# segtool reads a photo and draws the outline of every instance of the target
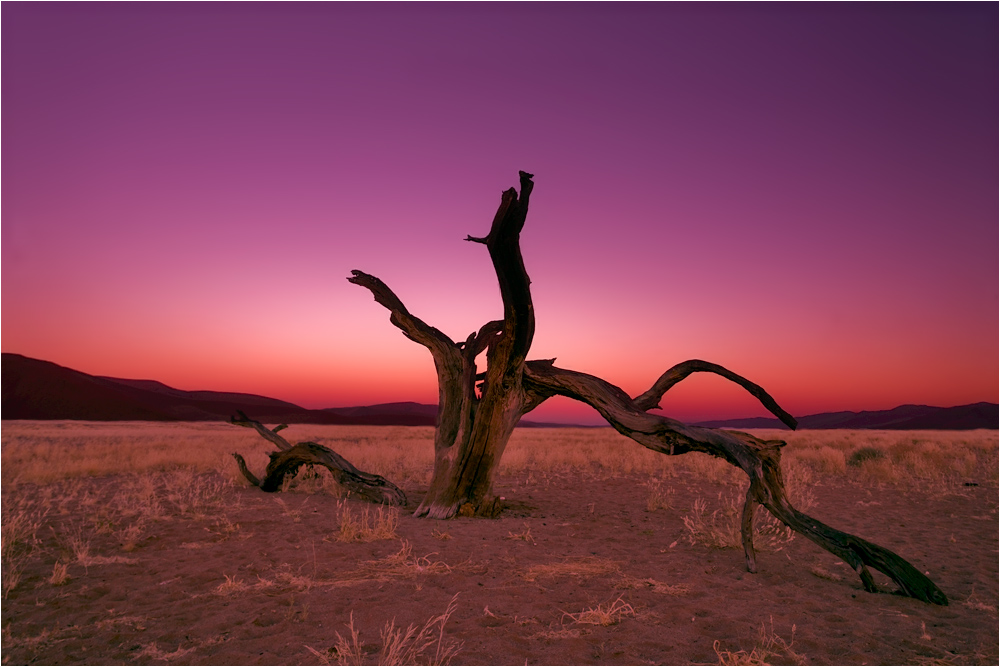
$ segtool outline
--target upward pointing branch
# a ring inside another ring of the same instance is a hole
[[[504,307],[503,337],[497,346],[494,357],[498,366],[508,369],[519,367],[525,360],[533,338],[534,328],[534,318],[529,279],[524,265],[519,242],[519,235],[525,223],[530,196],[533,189],[533,175],[519,170],[519,177],[521,189],[520,197],[513,187],[502,194],[501,203],[493,220],[489,234],[485,237],[468,236],[466,240],[487,245],[498,280]]]

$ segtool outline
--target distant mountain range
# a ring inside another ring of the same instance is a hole
[[[55,419],[101,421],[145,420],[152,421],[226,421],[239,410],[264,423],[354,424],[361,425],[434,425],[438,406],[409,402],[314,410],[259,395],[208,391],[182,391],[153,380],[130,380],[90,375],[48,362],[4,352],[0,361],[2,396],[0,415],[3,419]],[[955,430],[982,428],[997,429],[1000,416],[997,404],[979,403],[971,405],[948,408],[908,405],[885,411],[824,413],[799,418],[799,427],[806,429],[932,429]],[[695,425],[716,428],[785,428],[777,419],[750,418],[701,422]],[[541,423],[522,420],[521,427],[571,426],[567,424]]]
[[[904,405],[890,410],[876,411],[822,413],[798,418],[798,429],[875,429],[898,430],[948,430],[997,429],[1000,422],[1000,405],[992,403],[983,402],[973,404],[946,408],[917,405]],[[746,418],[744,419],[720,420],[701,422],[695,425],[713,428],[736,429],[756,428],[787,429],[777,418]]]
[[[153,380],[132,380],[89,375],[49,362],[3,352],[0,361],[2,399],[0,418],[7,419],[114,421],[136,420],[157,421],[226,421],[239,410],[264,423],[352,424],[361,425],[435,425],[437,406],[408,402],[317,410],[304,408],[288,402],[252,394],[205,391],[182,391]],[[522,427],[560,426],[522,420]]]

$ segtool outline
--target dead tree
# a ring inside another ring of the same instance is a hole
[[[696,451],[721,458],[744,471],[751,480],[742,515],[742,537],[747,569],[757,571],[752,538],[753,512],[759,503],[789,527],[853,566],[868,591],[877,590],[868,566],[883,572],[897,583],[904,594],[932,603],[947,604],[947,598],[934,583],[906,561],[887,549],[830,527],[795,509],[786,498],[780,463],[782,441],[765,441],[744,433],[695,427],[650,412],[670,388],[694,372],[712,372],[741,385],[793,430],[797,421],[780,407],[761,387],[718,365],[698,360],[683,362],[664,373],[649,390],[634,399],[604,379],[554,366],[554,360],[527,361],[535,324],[529,281],[520,250],[520,232],[524,226],[533,185],[531,174],[520,172],[520,196],[514,187],[505,191],[487,236],[466,239],[487,246],[497,276],[503,303],[503,320],[488,322],[459,344],[410,313],[397,296],[377,277],[355,270],[348,280],[369,290],[377,301],[390,311],[390,321],[410,339],[427,347],[433,357],[439,384],[438,423],[435,435],[435,463],[430,488],[415,514],[444,520],[456,514],[493,516],[500,508],[491,491],[495,471],[511,434],[519,419],[555,394],[590,404],[617,430],[645,447],[671,456]],[[477,373],[475,358],[486,351],[486,372]]]
[[[238,453],[232,454],[241,472],[250,483],[266,492],[274,492],[280,489],[286,476],[294,476],[301,466],[320,466],[329,470],[338,484],[350,493],[372,502],[394,505],[405,506],[407,502],[404,492],[392,483],[378,475],[361,471],[333,450],[313,442],[300,442],[293,446],[277,432],[287,427],[284,423],[270,430],[259,422],[248,417],[242,412],[238,412],[238,417],[232,417],[229,423],[254,429],[264,438],[275,445],[279,450],[270,454],[270,460],[263,479],[259,479],[248,468],[242,456]]]

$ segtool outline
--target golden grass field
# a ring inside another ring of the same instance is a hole
[[[516,429],[503,459],[495,489],[509,507],[500,519],[425,520],[344,497],[326,473],[302,472],[279,493],[267,495],[241,479],[230,452],[243,453],[251,470],[263,471],[271,446],[249,429],[214,423],[109,423],[16,421],[2,424],[3,664],[444,664],[997,664],[997,432],[771,431],[754,434],[785,439],[784,466],[791,499],[799,508],[832,525],[887,546],[930,574],[952,600],[949,607],[937,607],[892,594],[892,583],[883,578],[884,594],[866,594],[850,568],[758,512],[759,574],[744,572],[737,519],[747,478],[724,462],[699,454],[669,457],[646,450],[609,429]],[[357,427],[294,425],[282,434],[292,441],[311,440],[330,447],[364,470],[384,475],[406,491],[413,511],[431,477],[433,429],[426,427]]]

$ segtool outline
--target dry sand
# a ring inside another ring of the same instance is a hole
[[[816,485],[813,516],[894,550],[927,573],[951,598],[951,606],[934,606],[894,594],[890,582],[876,573],[886,592],[867,594],[851,569],[800,536],[777,552],[759,553],[759,574],[746,573],[741,551],[689,544],[682,520],[696,495],[714,501],[726,487],[682,474],[670,480],[672,508],[647,511],[645,478],[589,479],[574,475],[521,475],[501,478],[496,489],[511,505],[501,519],[420,520],[401,514],[397,539],[362,543],[337,542],[337,499],[325,494],[266,494],[254,488],[226,486],[221,503],[202,515],[172,511],[148,524],[134,551],[123,551],[120,534],[95,531],[97,511],[120,490],[127,477],[84,479],[92,504],[53,507],[34,557],[27,562],[23,578],[2,605],[3,664],[317,664],[338,659],[330,650],[352,615],[364,652],[378,651],[380,630],[391,618],[402,627],[442,613],[457,593],[457,609],[444,626],[444,639],[464,642],[453,664],[719,664],[719,651],[752,651],[762,629],[792,646],[767,660],[789,664],[997,664],[998,529],[996,487],[958,487],[948,490],[865,489],[845,481]],[[50,584],[55,562],[72,559],[66,536],[80,525],[90,543],[91,564],[70,563],[65,584]],[[580,611],[616,603],[627,613],[608,626],[581,623]],[[389,567],[385,559],[400,551],[404,539],[413,553],[404,566]],[[420,490],[407,487],[412,509],[420,499]],[[22,485],[17,493],[33,493],[32,485]]]

